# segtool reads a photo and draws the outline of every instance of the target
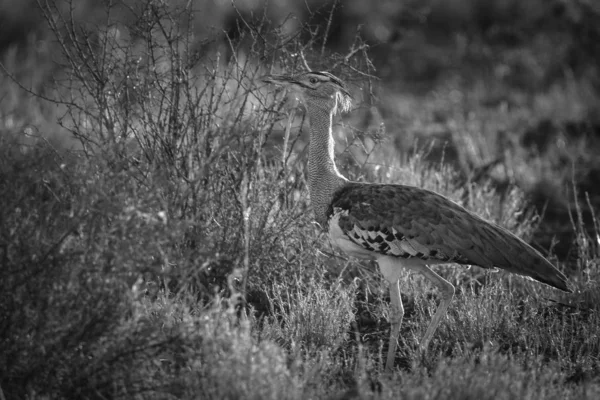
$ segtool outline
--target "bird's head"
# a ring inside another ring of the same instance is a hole
[[[344,113],[350,109],[352,97],[346,88],[344,82],[329,72],[306,72],[296,75],[269,75],[262,78],[264,82],[278,85],[284,87],[293,92],[304,102],[305,106],[314,105],[335,113],[339,111]]]

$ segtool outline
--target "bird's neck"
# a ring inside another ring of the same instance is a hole
[[[332,199],[334,191],[348,180],[340,174],[335,163],[334,140],[332,134],[332,129],[333,111],[309,104],[307,110],[310,121],[309,168],[309,187],[311,203],[314,210],[317,222],[324,228],[326,228],[327,216],[327,210]]]

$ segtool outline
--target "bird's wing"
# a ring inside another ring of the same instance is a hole
[[[350,240],[368,250],[382,254],[406,258],[415,257],[434,263],[442,262],[477,265],[486,268],[498,267],[518,274],[525,275],[568,292],[566,277],[538,252],[526,243],[505,229],[484,220],[443,196],[427,190],[403,185],[349,183],[336,191],[328,211],[330,217],[336,215],[339,228]]]

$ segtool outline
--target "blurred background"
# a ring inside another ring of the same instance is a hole
[[[309,36],[319,31],[326,39],[316,45],[322,52],[347,54],[349,49],[366,49],[370,62],[366,71],[375,77],[366,88],[359,73],[353,75],[351,86],[359,101],[359,109],[348,117],[349,122],[367,131],[385,131],[385,140],[392,144],[399,159],[425,147],[427,161],[452,163],[467,182],[490,178],[500,189],[516,184],[523,189],[545,221],[536,239],[547,247],[554,243],[557,255],[569,258],[573,239],[573,219],[581,219],[589,228],[593,225],[591,211],[600,205],[600,101],[600,5],[594,0],[362,0],[330,1],[302,0],[196,0],[192,26],[198,51],[203,58],[218,54],[224,59],[230,56],[228,42],[240,37],[248,22],[261,19],[284,37]],[[64,61],[56,56],[59,46],[36,0],[1,0],[0,5],[0,53],[4,64],[23,85],[43,94]],[[34,129],[66,147],[76,144],[56,122],[60,115],[55,104],[44,103],[16,87],[10,80],[3,78],[0,99],[0,126],[5,130]],[[135,14],[129,11],[137,2],[124,0],[112,8],[108,16],[104,2],[90,1],[44,3],[69,14],[76,26],[87,29],[104,25],[109,20],[131,25]],[[305,56],[312,69],[328,69],[317,53]]]
[[[600,218],[600,0],[0,0],[0,399],[204,398],[208,399],[407,398],[600,398],[600,289]],[[299,105],[259,79],[267,73],[292,73],[307,70],[328,70],[345,81],[355,100],[351,111],[333,121],[339,170],[351,180],[410,184],[435,191],[524,238],[570,278],[576,293],[565,295],[508,273],[449,265],[435,269],[456,287],[456,298],[425,355],[418,346],[439,297],[436,289],[408,270],[403,276],[402,295],[406,310],[396,364],[403,374],[380,374],[389,335],[389,290],[374,265],[338,255],[314,220],[306,187],[308,123]]]

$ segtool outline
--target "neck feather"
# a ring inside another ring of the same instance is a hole
[[[332,129],[333,111],[309,104],[307,108],[310,124],[309,165],[309,186],[311,201],[317,221],[324,229],[327,218],[326,213],[335,190],[345,183],[348,180],[340,174],[335,163],[334,140],[332,134]]]

